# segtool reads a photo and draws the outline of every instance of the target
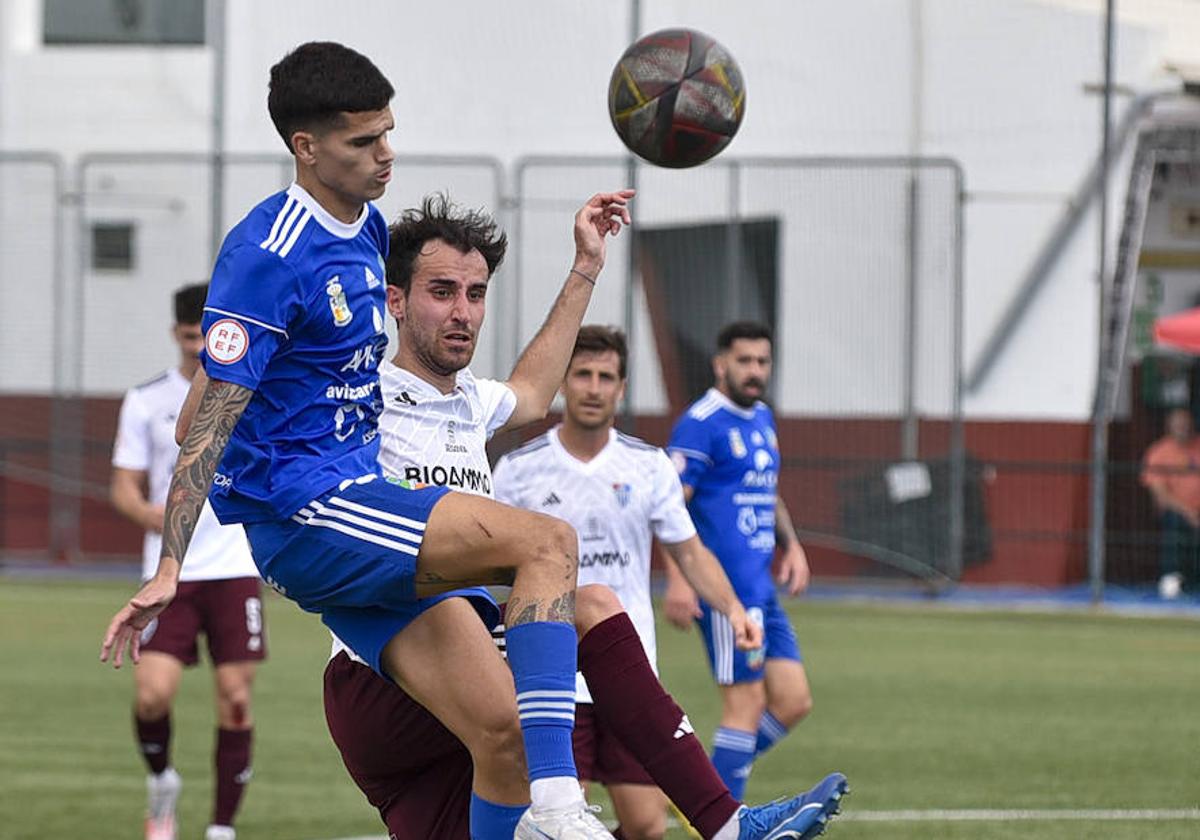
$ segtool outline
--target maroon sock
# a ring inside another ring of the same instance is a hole
[[[588,632],[579,644],[578,663],[591,691],[597,716],[635,756],[666,795],[705,838],[712,837],[740,807],[721,780],[681,708],[664,689],[651,668],[633,624],[624,612],[605,620]]]
[[[135,733],[142,755],[150,771],[156,775],[162,773],[170,764],[171,717],[169,713],[159,720],[149,721],[141,718],[134,714]]]
[[[233,730],[218,728],[217,733],[215,757],[215,791],[213,825],[233,826],[236,812],[251,774],[251,748],[253,729]]]

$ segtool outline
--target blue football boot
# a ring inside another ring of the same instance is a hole
[[[840,810],[840,800],[848,791],[847,778],[841,773],[836,772],[827,776],[809,791],[790,799],[785,799],[754,807],[744,806],[737,812],[739,823],[738,840],[809,840],[823,833],[827,824]]]

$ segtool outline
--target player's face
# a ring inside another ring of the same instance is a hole
[[[204,345],[204,336],[199,323],[193,324],[176,323],[172,330],[173,337],[180,349],[182,361],[186,363],[198,362],[200,352]]]
[[[612,423],[619,403],[624,394],[625,382],[620,376],[619,355],[611,349],[600,352],[582,352],[575,355],[570,362],[562,388],[567,422],[579,427],[590,430],[609,427]]]
[[[395,286],[388,287],[389,312],[397,319],[399,338],[405,354],[437,376],[449,376],[467,366],[471,361],[485,314],[485,304],[489,278],[486,260],[476,249],[463,253],[439,239],[427,242],[415,261],[411,285],[407,297]]]
[[[352,218],[358,214],[366,201],[378,199],[383,195],[391,178],[394,153],[386,137],[395,125],[390,107],[379,111],[345,112],[337,125],[317,133],[299,132],[292,136],[297,158],[308,166],[312,176],[304,185],[328,209],[344,221],[341,211]]]
[[[735,339],[729,349],[715,356],[714,365],[717,388],[739,406],[748,408],[764,396],[772,367],[772,352],[771,343],[767,338],[757,339]]]

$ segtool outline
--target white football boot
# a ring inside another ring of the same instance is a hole
[[[613,836],[594,814],[600,811],[599,806],[589,806],[581,800],[578,804],[562,809],[535,811],[532,807],[527,810],[518,823],[513,840],[613,840]]]
[[[147,776],[147,809],[145,823],[145,840],[177,840],[177,831],[175,814],[177,802],[182,785],[181,778],[174,768],[169,767],[160,774]]]

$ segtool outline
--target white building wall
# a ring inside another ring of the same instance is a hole
[[[643,31],[683,24],[714,34],[738,57],[748,84],[748,116],[728,155],[944,155],[961,161],[967,175],[965,360],[969,366],[1099,148],[1099,100],[1082,86],[1100,80],[1100,2],[1032,0],[754,0],[739,4],[709,0],[643,0]],[[315,0],[228,0],[226,146],[233,153],[283,153],[265,110],[267,70],[288,49],[310,38],[341,40],[372,56],[397,87],[395,145],[400,154],[493,155],[507,167],[528,154],[618,155],[622,150],[606,119],[605,96],[612,63],[628,43],[628,8],[552,0],[506,4],[461,0],[432,4],[363,0],[347,5]],[[93,151],[205,151],[210,141],[211,54],[206,48],[42,47],[39,0],[0,3],[0,149],[49,149],[70,161]],[[61,330],[83,315],[86,364],[79,383],[91,391],[114,392],[165,363],[172,353],[163,325],[170,289],[206,274],[208,234],[205,188],[192,174],[101,178],[88,200],[89,214],[134,213],[143,226],[145,265],[137,278],[85,276],[77,312],[58,312]],[[1096,347],[1095,219],[1086,219],[988,379],[965,405],[972,416],[1084,418],[1089,414]],[[1161,83],[1161,64],[1200,49],[1200,39],[1179,39],[1180,28],[1200,32],[1197,4],[1156,0],[1153,15],[1141,7],[1119,27],[1118,81],[1142,90]],[[519,294],[521,336],[503,333],[513,314],[494,312],[483,347],[513,347],[539,324],[569,257],[569,212],[564,210],[560,247],[550,243],[522,267],[522,278],[498,277]],[[722,202],[702,193],[711,175],[694,172],[664,179],[675,193],[640,196],[637,213],[644,222],[720,217]],[[777,389],[784,410],[823,412],[836,402],[834,393],[804,371],[810,351],[784,345]],[[389,212],[442,185],[468,203],[489,203],[487,186],[442,172],[398,179],[383,206]],[[806,287],[804,255],[786,249],[783,256],[782,322],[802,317],[829,287]],[[0,390],[29,389],[30,382],[12,373],[14,308],[0,314]],[[635,393],[644,409],[661,406],[651,346],[642,340]],[[231,221],[278,176],[272,169],[231,188],[225,220]],[[112,322],[137,339],[135,353],[109,353]],[[615,296],[596,302],[595,317],[615,321],[621,312]],[[870,387],[858,411],[894,411],[894,396],[874,401]],[[809,337],[814,346],[837,347],[838,332]],[[640,306],[636,330],[644,339],[648,326]],[[7,263],[3,299],[8,301],[12,272]],[[913,10],[919,10],[920,38],[913,38]],[[928,410],[939,410],[936,395],[926,395]]]

